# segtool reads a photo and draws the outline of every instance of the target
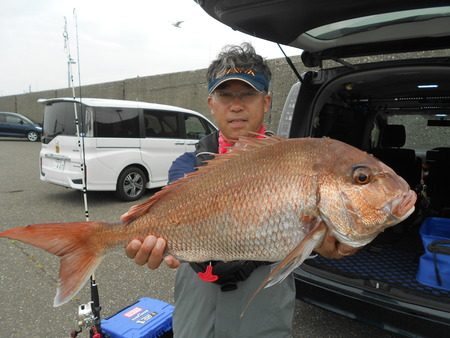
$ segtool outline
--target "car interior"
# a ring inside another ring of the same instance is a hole
[[[300,75],[292,61],[286,56],[286,60],[299,80],[290,89],[282,111],[277,134],[284,137],[332,137],[361,149],[383,161],[406,180],[418,195],[415,212],[400,224],[388,229],[354,255],[338,260],[328,260],[318,256],[305,262],[294,271],[299,299],[353,319],[358,319],[410,337],[448,336],[450,321],[450,213],[449,193],[450,153],[450,103],[449,32],[450,8],[447,2],[438,1],[416,2],[402,0],[394,1],[338,1],[274,0],[260,1],[228,0],[197,0],[201,7],[212,17],[234,29],[267,40],[301,49],[301,63],[310,70]],[[438,236],[448,242],[445,253],[432,253],[424,235],[424,229],[443,232]],[[422,278],[422,267],[428,267],[440,287],[427,285]],[[440,259],[444,259],[445,278],[438,279],[436,263]]]
[[[334,78],[323,86],[317,85],[317,92],[309,113],[311,129],[308,133],[314,137],[329,137],[343,141],[370,153],[388,165],[408,182],[418,195],[415,212],[401,223],[385,231],[356,255],[339,260],[329,260],[319,257],[306,261],[306,265],[320,269],[321,273],[328,272],[327,277],[364,287],[383,293],[388,292],[391,297],[428,305],[434,309],[450,311],[450,291],[426,286],[416,280],[419,260],[424,251],[420,233],[420,226],[426,217],[450,217],[450,118],[450,90],[448,82],[449,70],[444,67],[430,66],[401,66],[348,73]],[[301,132],[293,126],[291,137],[296,137],[292,133]],[[314,89],[314,79],[311,83]]]

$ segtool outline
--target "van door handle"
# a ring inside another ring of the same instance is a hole
[[[180,141],[178,141],[174,143],[176,144],[174,145],[185,145],[185,142]]]

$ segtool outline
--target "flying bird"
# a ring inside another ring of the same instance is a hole
[[[172,24],[172,25],[177,28],[181,28],[181,24],[185,21],[178,21]]]

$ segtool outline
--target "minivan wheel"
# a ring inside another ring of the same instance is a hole
[[[121,200],[128,201],[132,201],[137,200],[142,197],[145,191],[146,179],[144,172],[140,169],[136,167],[129,167],[124,170],[120,175],[117,184],[117,188],[116,192],[118,196]]]
[[[27,134],[27,139],[31,142],[36,142],[39,138],[39,136],[37,132],[33,131],[29,131]]]

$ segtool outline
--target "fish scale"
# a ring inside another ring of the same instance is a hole
[[[58,306],[70,300],[80,289],[98,265],[108,249],[128,242],[132,239],[152,235],[166,239],[166,251],[180,260],[188,262],[250,260],[278,262],[278,264],[261,284],[261,288],[281,281],[321,243],[327,231],[341,242],[356,248],[368,243],[387,227],[399,222],[413,213],[416,195],[394,171],[372,156],[343,142],[325,138],[283,139],[277,137],[261,139],[245,136],[226,154],[218,156],[194,172],[166,187],[141,204],[132,207],[122,218],[124,224],[108,224],[101,222],[81,222],[33,225],[5,230],[0,236],[20,240],[48,251],[61,257],[59,284],[54,306]]]

